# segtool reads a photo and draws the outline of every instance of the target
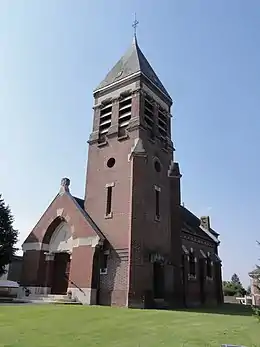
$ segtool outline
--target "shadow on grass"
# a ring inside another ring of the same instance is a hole
[[[243,316],[252,316],[253,312],[251,307],[240,304],[231,304],[227,303],[220,306],[212,307],[206,307],[190,308],[180,309],[181,311],[192,312],[202,313],[215,314],[229,315],[234,316],[232,315]]]

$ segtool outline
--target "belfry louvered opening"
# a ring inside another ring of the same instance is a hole
[[[100,141],[105,141],[106,135],[111,125],[112,111],[112,101],[107,101],[102,104],[102,107],[100,113],[99,133],[99,137]]]
[[[151,137],[153,138],[154,136],[154,107],[153,100],[147,95],[145,96],[144,105],[144,118],[146,125]]]
[[[166,112],[161,108],[159,108],[158,111],[158,129],[161,136],[161,137],[165,138],[167,136],[168,130],[168,120]]]
[[[119,107],[118,126],[118,135],[119,137],[127,135],[126,134],[126,129],[129,124],[131,118],[132,104],[132,96],[130,95],[125,95],[127,96],[122,96],[119,102]]]

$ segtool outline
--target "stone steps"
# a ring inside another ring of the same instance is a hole
[[[28,297],[23,298],[23,301],[26,301],[31,303],[44,304],[76,304],[80,305],[81,303],[76,301],[75,299],[72,299],[67,296],[69,295],[61,295],[49,294],[47,295],[31,295]]]

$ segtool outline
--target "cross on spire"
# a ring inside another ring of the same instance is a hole
[[[135,15],[135,19],[132,25],[132,26],[134,29],[134,37],[136,37],[137,25],[138,27],[139,21],[138,23],[136,16],[136,12]]]

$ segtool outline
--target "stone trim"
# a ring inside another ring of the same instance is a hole
[[[124,78],[119,80],[112,83],[107,86],[94,90],[94,94],[96,94],[97,93],[108,89],[111,88],[111,87],[128,80],[131,79],[136,76],[140,76],[142,73],[139,71],[135,73],[130,75],[131,76],[127,76]]]
[[[200,252],[204,259],[205,258],[206,260],[207,257],[202,249],[201,251],[200,249]]]
[[[24,243],[22,246],[22,248],[23,252],[30,251],[35,251],[35,250],[39,251],[43,250],[41,251],[48,251],[49,249],[49,244],[47,244],[40,242],[34,242],[30,243]]]
[[[65,208],[59,208],[61,209],[57,209],[57,210],[56,213],[57,211],[57,216],[62,216],[64,209]]]
[[[46,255],[45,253],[45,260],[48,261],[54,261],[55,254],[51,253],[47,253]]]
[[[161,188],[159,186],[155,185],[154,184],[154,189],[157,191],[161,192]]]
[[[136,138],[134,142],[134,144],[131,148],[131,150],[129,154],[128,155],[128,161],[130,161],[131,160],[133,156],[142,156],[147,157],[147,154],[144,148],[143,142],[141,138]]]
[[[115,182],[110,182],[112,183],[108,183],[104,186],[107,188],[110,187],[114,187],[115,186]]]
[[[220,244],[220,241],[209,231],[202,226],[200,224],[200,229],[204,231],[216,244]]]
[[[72,299],[74,299],[79,302],[86,305],[95,305],[96,303],[96,289],[90,288],[81,288],[69,287],[67,291],[68,292],[70,291],[72,294]]]
[[[182,244],[182,249],[185,254],[188,255],[189,255],[189,252],[187,248],[183,245]]]
[[[91,237],[87,237],[77,238],[73,240],[73,244],[72,248],[76,248],[82,246],[88,246],[95,247],[100,243],[100,239],[99,236],[93,236]],[[30,251],[43,251],[48,252],[49,250],[49,244],[45,244],[40,242],[36,243],[24,243],[22,247],[23,252]]]
[[[82,246],[88,246],[95,247],[99,244],[100,238],[98,236],[94,237],[78,238],[74,240],[73,248],[76,248]]]

